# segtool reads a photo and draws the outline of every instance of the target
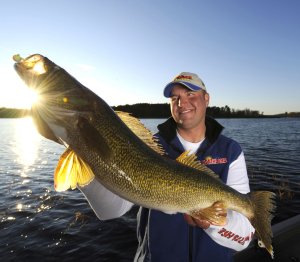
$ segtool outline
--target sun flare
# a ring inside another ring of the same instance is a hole
[[[0,107],[15,108],[26,109],[30,109],[33,103],[37,102],[39,95],[33,90],[28,88],[24,82],[16,75],[16,73],[11,70],[2,69],[2,71],[0,66],[0,71],[2,78],[1,90],[2,92],[0,98]]]
[[[37,92],[33,91],[35,90],[27,89],[26,92],[26,96],[24,98],[24,102],[26,102],[29,108],[30,107],[33,106],[31,105],[37,102],[39,97]]]
[[[14,94],[16,95],[13,97],[13,103],[17,106],[15,107],[21,108],[30,109],[32,105],[38,101],[38,94],[32,90],[27,88],[23,88],[25,89],[19,90],[18,94]]]

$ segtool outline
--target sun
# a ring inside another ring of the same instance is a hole
[[[18,89],[18,93],[14,95],[12,95],[11,100],[13,105],[17,108],[30,109],[32,105],[38,101],[38,93],[28,88],[21,88],[23,89]]]
[[[29,89],[28,88],[23,92],[24,94],[24,102],[23,100],[25,108],[31,108],[32,105],[37,102],[39,97],[37,92],[33,91],[35,90]]]
[[[0,107],[24,109],[30,109],[33,103],[37,102],[39,97],[37,93],[33,90],[27,87],[27,86],[16,74],[13,70],[2,70],[0,66],[0,72],[3,71],[3,76],[1,73],[2,79],[2,83],[0,87],[1,92],[0,101]]]

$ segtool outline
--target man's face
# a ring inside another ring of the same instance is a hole
[[[195,128],[205,123],[205,119],[206,109],[209,103],[209,94],[202,90],[198,91],[192,91],[182,85],[178,84],[173,87],[171,95],[171,111],[172,115],[178,126],[182,128],[187,129]]]

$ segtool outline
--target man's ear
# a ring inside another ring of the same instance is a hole
[[[206,107],[208,107],[210,99],[210,95],[207,93],[205,93],[205,95]]]

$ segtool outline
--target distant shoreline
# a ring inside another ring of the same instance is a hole
[[[22,109],[8,108],[0,108],[0,118],[21,118],[30,116],[30,110],[26,109]]]
[[[139,104],[112,106],[115,111],[120,111],[127,112],[138,118],[144,118],[153,119],[166,118],[170,117],[170,109],[169,104],[165,103],[157,104],[139,103]],[[248,109],[240,110],[232,109],[227,106],[223,107],[217,107],[208,107],[207,114],[215,118],[275,118],[296,117],[300,117],[300,112],[287,112],[279,114],[273,115],[265,115],[256,110],[252,110]],[[0,108],[0,118],[20,118],[30,116],[30,110],[28,109],[4,108]]]
[[[207,115],[208,115],[214,118],[272,118],[295,117],[300,117],[300,112],[286,112],[281,114],[271,115],[266,115],[256,110],[245,109],[243,110],[236,109],[232,109],[228,106],[222,107],[218,107],[215,106],[207,108]],[[170,105],[167,103],[161,104],[157,104],[139,103],[137,104],[116,106],[112,107],[115,111],[122,111],[130,113],[134,116],[138,118],[167,118],[171,116],[170,109]]]

